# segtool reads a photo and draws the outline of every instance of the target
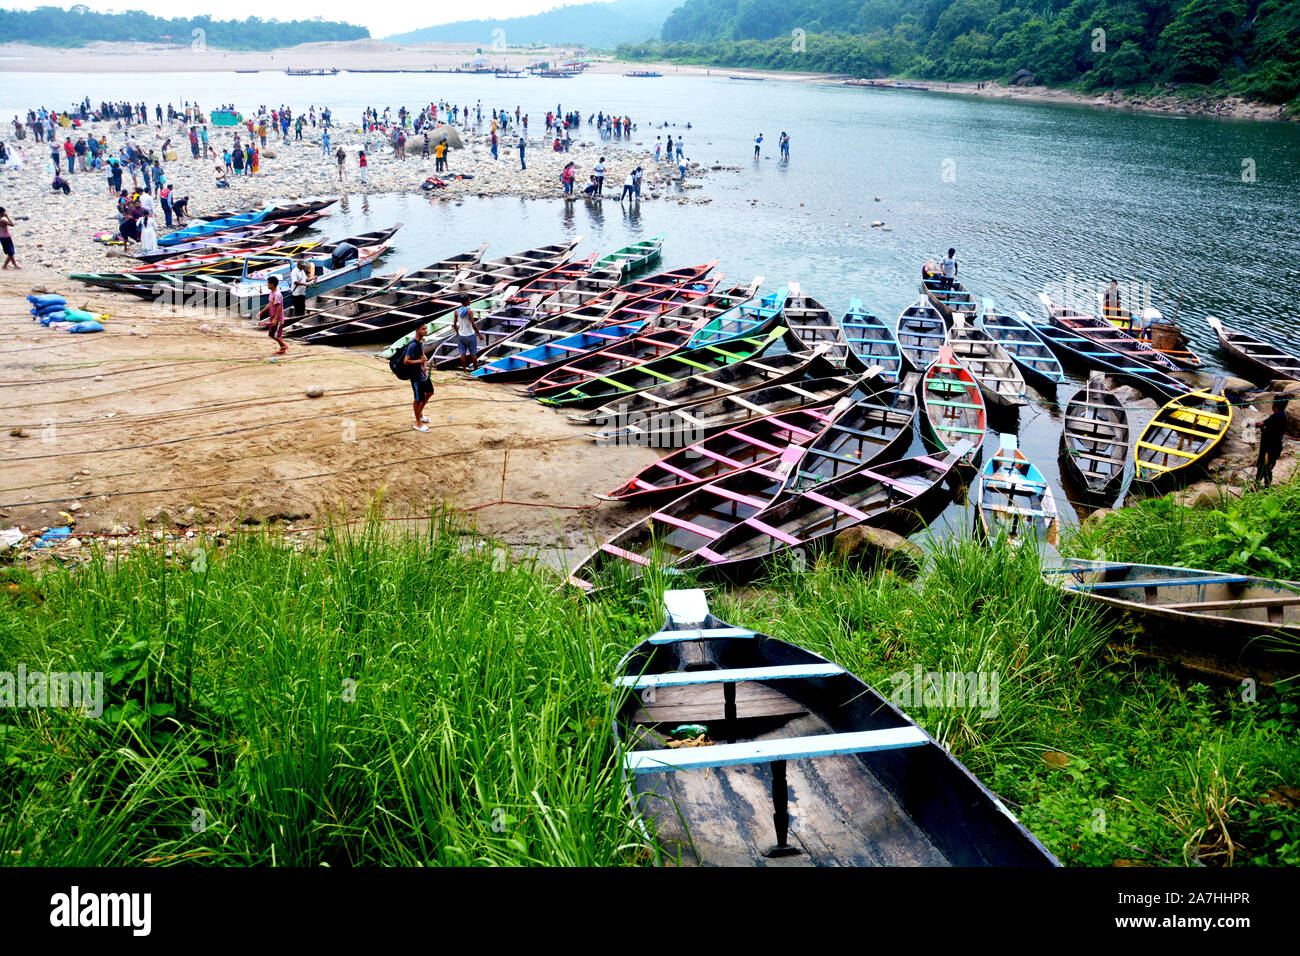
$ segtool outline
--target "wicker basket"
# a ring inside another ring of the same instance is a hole
[[[1153,323],[1150,328],[1152,346],[1159,351],[1178,351],[1182,336],[1180,327],[1169,323]]]

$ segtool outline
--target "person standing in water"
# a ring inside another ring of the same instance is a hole
[[[756,134],[754,141],[754,159],[757,160],[760,158],[760,150],[763,139],[763,133]]]

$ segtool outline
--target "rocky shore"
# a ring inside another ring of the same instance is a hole
[[[560,173],[568,161],[575,162],[577,196],[600,157],[606,159],[605,200],[617,202],[626,173],[638,166],[643,167],[642,201],[707,202],[700,179],[718,168],[690,162],[686,182],[679,187],[677,165],[653,162],[653,130],[635,131],[627,138],[601,139],[594,128],[580,127],[568,153],[553,151],[545,137],[544,123],[538,119],[525,143],[525,169],[521,169],[515,129],[499,138],[498,159],[491,158],[489,122],[457,128],[465,147],[450,151],[447,173],[436,174],[433,156],[397,155],[382,133],[366,134],[354,126],[331,128],[329,154],[324,153],[321,127],[306,127],[300,140],[268,136],[256,175],[229,175],[227,188],[217,187],[219,160],[192,157],[186,133],[178,123],[130,126],[130,134],[145,152],[161,150],[168,138],[178,159],[164,163],[164,174],[179,196],[188,196],[190,213],[245,207],[267,200],[341,194],[418,193],[438,203],[482,196],[560,197]],[[63,271],[117,271],[131,264],[110,246],[90,241],[95,232],[117,230],[116,206],[104,171],[67,173],[66,161],[61,170],[73,189],[69,195],[53,191],[49,144],[35,142],[30,135],[24,140],[5,139],[23,155],[22,169],[0,169],[1,203],[17,223],[13,231],[20,264],[49,267]],[[58,131],[58,135],[107,137],[112,156],[124,144],[127,131],[112,120]],[[235,128],[209,127],[210,142],[218,157],[233,143]],[[358,151],[369,145],[366,184],[361,182]],[[438,175],[446,187],[421,192],[425,179]],[[347,153],[341,175],[334,153],[340,146]],[[248,142],[247,128],[240,126],[241,142]],[[123,171],[124,188],[131,188],[131,177]],[[158,220],[159,235],[167,231]]]

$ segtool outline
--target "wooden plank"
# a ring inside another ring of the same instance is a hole
[[[827,663],[709,670],[621,676],[616,679],[617,686],[639,689],[705,684],[811,678],[837,676],[845,673],[844,669],[836,665]]]
[[[674,770],[707,768],[859,753],[865,753],[924,746],[931,742],[919,727],[909,726],[900,728],[767,740],[679,749],[635,751],[624,754],[625,768],[635,773],[650,773]]]

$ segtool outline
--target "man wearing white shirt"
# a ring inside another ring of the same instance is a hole
[[[604,166],[605,157],[601,156],[598,162],[593,169],[593,174],[595,177],[595,186],[594,195],[603,195],[603,183],[605,175],[605,164]]]
[[[294,259],[290,272],[291,298],[294,317],[300,319],[306,314],[306,295],[308,282],[306,273],[302,268],[302,259]]]

